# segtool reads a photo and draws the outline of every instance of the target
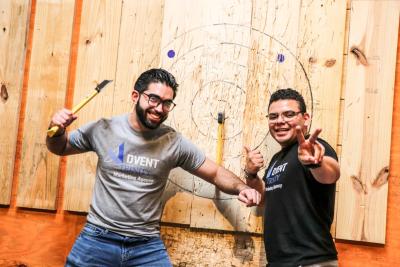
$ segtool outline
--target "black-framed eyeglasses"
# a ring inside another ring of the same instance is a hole
[[[162,105],[162,107],[165,112],[169,112],[177,105],[171,100],[162,100],[158,95],[152,94],[147,94],[143,92],[141,94],[145,95],[148,99],[148,105],[151,107],[158,107],[161,103]]]
[[[295,118],[298,114],[303,113],[302,111],[295,111],[289,110],[281,113],[270,113],[267,115],[265,116],[268,118],[269,122],[276,122],[280,116],[281,116],[284,121],[286,122],[290,121]]]

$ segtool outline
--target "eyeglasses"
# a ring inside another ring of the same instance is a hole
[[[169,112],[177,105],[171,100],[162,100],[158,95],[152,94],[147,94],[143,92],[141,94],[145,95],[148,99],[148,105],[151,107],[158,107],[161,103],[162,105],[162,107],[165,112]]]
[[[280,116],[282,117],[283,121],[287,122],[292,120],[299,114],[304,112],[298,111],[298,112],[290,110],[279,113],[270,113],[267,115],[265,116],[268,118],[269,122],[276,122]]]

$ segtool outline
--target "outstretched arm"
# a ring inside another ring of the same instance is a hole
[[[226,169],[218,165],[214,162],[207,158],[206,158],[205,162],[197,169],[191,172],[193,174],[203,179],[208,182],[213,184],[219,189],[224,192],[229,194],[238,195],[238,199],[244,203],[248,206],[253,206],[259,204],[261,198],[259,193],[255,190],[246,185],[242,180],[233,173]]]
[[[316,140],[322,129],[316,129],[307,140],[304,135],[299,126],[296,127],[297,139],[299,144],[298,149],[298,158],[301,163],[305,166],[311,166],[310,170],[315,179],[319,182],[325,184],[330,184],[334,183],[339,179],[340,175],[340,170],[338,162],[333,158],[325,155],[325,147]]]

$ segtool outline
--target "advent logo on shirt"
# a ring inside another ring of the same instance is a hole
[[[277,189],[281,189],[283,185],[280,183],[279,182],[280,174],[284,172],[286,167],[288,163],[287,162],[279,164],[278,166],[274,166],[279,162],[277,161],[275,161],[269,169],[265,177],[266,189],[264,190],[268,191],[272,191]]]
[[[105,162],[113,163],[118,170],[134,174],[135,175],[148,175],[151,173],[148,169],[156,169],[160,160],[158,159],[146,157],[146,156],[130,154],[131,153],[125,153],[125,144],[121,142],[117,147],[109,148],[107,152],[107,157],[105,158]]]
[[[126,164],[139,166],[146,167],[157,168],[157,163],[158,165],[159,160],[154,158],[151,158],[144,156],[130,154],[128,153],[125,157],[124,154],[124,143],[121,143],[115,151],[111,149],[108,150],[108,155],[114,163],[119,164],[126,163]],[[124,161],[125,158],[125,163]]]

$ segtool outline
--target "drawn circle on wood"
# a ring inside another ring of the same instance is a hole
[[[239,116],[237,107],[231,105],[226,96],[229,95],[234,95],[242,100],[246,92],[240,87],[233,82],[221,80],[214,80],[205,84],[197,90],[191,102],[191,107],[190,112],[192,121],[201,135],[206,136],[210,134],[210,133],[204,129],[208,129],[209,125],[218,123],[218,113],[223,112],[225,120],[224,123],[225,127],[235,125],[231,129],[227,129],[227,135],[222,139],[227,140],[234,138],[242,133],[242,129],[241,120],[239,126],[234,120]],[[217,133],[213,132],[214,133],[208,137],[216,141],[218,140]],[[217,93],[213,94],[216,98],[209,99],[210,95],[208,90],[213,90]]]
[[[266,148],[269,137],[268,122],[266,118],[269,97],[276,89],[290,87],[300,91],[312,116],[314,107],[311,85],[306,71],[303,65],[293,52],[281,41],[269,34],[252,27],[236,24],[221,23],[193,28],[176,36],[161,49],[161,67],[171,72],[180,84],[176,101],[178,105],[170,115],[168,122],[173,128],[187,136],[195,135],[192,141],[212,144],[216,143],[218,126],[217,119],[218,112],[224,112],[226,117],[225,126],[226,133],[224,141],[227,147],[238,147],[238,150],[228,154],[224,153],[224,162],[237,161],[242,155],[242,148],[238,141],[243,133],[243,127],[247,122],[242,121],[246,103],[246,96],[249,85],[248,77],[256,77],[254,83],[259,82],[257,77],[264,77],[263,84],[258,85],[265,89],[263,99],[262,115],[258,121],[259,125],[251,125],[254,135],[252,139],[252,148]],[[196,185],[203,182],[193,175],[193,183],[183,185],[172,175],[168,180],[182,191],[186,191],[198,196],[218,200],[227,200],[233,197],[217,197],[213,190],[196,190]],[[270,46],[261,49],[254,44],[242,43],[248,39],[249,32],[253,35],[252,40],[257,40]],[[262,68],[248,65],[251,55],[263,64]],[[155,58],[150,66],[158,65]],[[174,51],[173,58],[170,51]]]

